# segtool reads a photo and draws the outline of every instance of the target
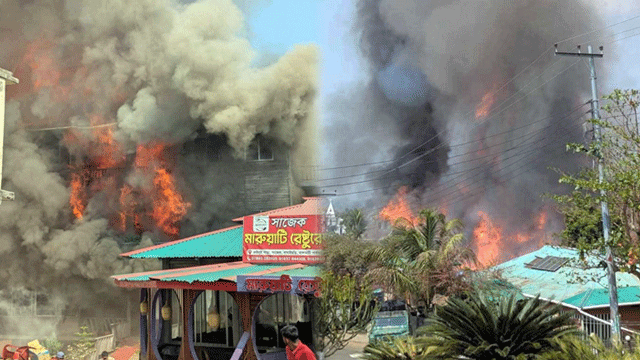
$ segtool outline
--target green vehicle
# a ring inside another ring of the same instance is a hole
[[[379,340],[389,337],[405,336],[411,334],[410,318],[408,310],[394,310],[392,311],[381,311],[374,317],[372,326],[369,332],[369,342],[373,342]]]

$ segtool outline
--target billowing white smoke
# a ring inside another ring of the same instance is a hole
[[[293,164],[310,164],[314,151],[314,102],[316,87],[317,49],[310,45],[299,45],[267,67],[253,66],[257,56],[245,35],[243,14],[231,0],[201,0],[187,4],[166,0],[37,0],[31,1],[3,0],[0,15],[3,33],[0,39],[0,66],[13,71],[22,83],[8,87],[7,120],[5,136],[3,189],[16,192],[16,200],[0,204],[0,281],[7,285],[20,284],[32,289],[56,290],[70,304],[88,302],[95,296],[113,295],[110,275],[158,267],[157,263],[129,262],[118,257],[123,240],[111,229],[99,196],[88,204],[83,220],[71,222],[68,171],[59,154],[63,146],[77,159],[82,159],[88,150],[86,144],[62,138],[68,130],[32,131],[39,128],[75,127],[75,132],[89,139],[97,135],[82,127],[110,124],[116,139],[129,154],[139,145],[155,140],[178,145],[194,138],[198,130],[221,135],[239,156],[256,135],[263,134],[291,150]],[[206,185],[186,192],[210,191],[190,196],[197,202],[188,216],[198,223],[192,230],[207,231],[212,211],[227,210],[224,199]],[[226,171],[206,164],[205,173],[214,177]],[[196,163],[198,159],[182,153],[186,164]],[[152,244],[150,236],[144,236],[139,246]],[[188,173],[194,166],[175,170]]]

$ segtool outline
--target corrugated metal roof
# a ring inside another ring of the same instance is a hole
[[[121,256],[133,258],[189,258],[242,257],[242,238],[243,230],[241,225],[202,234],[183,239],[165,243],[129,252],[121,254]]]
[[[588,308],[609,307],[609,290],[605,288],[601,289],[596,289],[585,291],[585,292],[564,300],[563,302],[583,309]],[[618,287],[618,305],[625,305],[640,304],[640,287],[634,286],[628,287]]]
[[[503,278],[519,288],[526,296],[534,296],[539,295],[543,298],[561,302],[589,290],[604,289],[608,288],[606,276],[606,270],[598,266],[604,257],[592,255],[586,258],[586,265],[580,260],[578,250],[548,245],[538,250],[503,263],[492,268],[499,271]],[[568,262],[562,265],[558,270],[553,272],[528,268],[524,266],[537,258],[543,258],[548,256],[563,257],[571,258]],[[640,286],[640,280],[628,273],[616,273],[618,287]]]
[[[323,215],[324,213],[322,203],[322,199],[317,197],[305,197],[303,203],[287,207],[281,208],[276,209],[264,212],[250,215],[258,215],[281,216],[313,215]],[[242,221],[243,217],[233,219],[233,221]]]
[[[315,266],[299,264],[250,264],[239,261],[230,263],[208,265],[176,269],[152,271],[148,272],[119,275],[111,276],[117,282],[147,282],[151,281],[164,282],[181,282],[191,284],[195,282],[211,283],[223,280],[236,281],[238,275],[251,275],[255,276],[268,275],[273,275],[278,276],[284,274],[292,276],[308,277],[317,276],[320,266]]]

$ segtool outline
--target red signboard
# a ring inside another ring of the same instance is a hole
[[[298,263],[309,264],[320,263],[324,260],[321,253],[322,241],[322,215],[291,216],[258,215],[244,217],[243,246],[243,261],[251,263]]]

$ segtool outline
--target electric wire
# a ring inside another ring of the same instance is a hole
[[[368,192],[382,190],[398,186],[398,184],[389,184],[391,185],[376,188],[358,191],[349,192],[345,193],[336,193],[335,197],[336,196],[344,196],[363,193]],[[504,161],[515,157],[518,155],[526,155],[534,152],[538,150],[538,148],[533,148],[528,151],[514,154],[502,160]],[[571,129],[563,133],[557,133],[551,138],[554,139],[558,137],[565,135],[571,131]],[[455,187],[461,183],[461,181],[456,182],[458,183],[451,184],[442,191]],[[514,162],[509,164],[509,166],[513,165],[522,160],[517,160]],[[548,146],[551,144],[546,144],[543,148]],[[584,116],[581,113],[580,117]],[[469,177],[463,179],[465,180],[469,178]],[[536,143],[536,146],[540,144]],[[480,167],[482,168],[482,164]],[[477,169],[477,167],[473,169]]]
[[[539,61],[556,46],[550,46],[537,57],[537,58],[497,89],[489,93],[491,97],[499,92]],[[640,14],[632,17],[606,26],[601,28],[589,31],[557,41],[555,44],[561,44],[565,42],[608,29],[621,24],[640,18]],[[377,165],[397,161],[398,159],[392,159],[394,160],[377,161],[379,162],[357,164],[326,168],[322,168],[316,169],[316,171],[335,170],[356,167],[371,165]],[[430,138],[423,143],[401,157],[399,159],[401,159],[409,155],[441,135],[445,131],[442,131]],[[550,67],[558,63],[556,61],[542,71],[543,73]],[[631,30],[627,30],[617,33],[618,34],[630,31]],[[472,113],[470,112],[464,117],[467,117]],[[492,111],[496,111],[495,106]],[[617,40],[616,41],[622,40],[625,38]],[[538,78],[542,75],[540,75],[535,78]],[[515,95],[514,93],[511,97]]]
[[[372,173],[381,172],[389,173],[404,167],[424,157],[447,145],[442,143],[437,146],[417,156],[406,162],[391,169],[380,170],[376,170],[372,171],[351,176],[336,177],[332,178],[320,179],[316,181],[322,181],[335,180],[340,178],[344,178],[358,176],[367,175]],[[505,111],[535,91],[571,68],[577,64],[581,60],[577,60],[560,72],[556,74],[542,84],[538,86],[522,96],[514,102],[508,106],[502,109],[499,113],[501,113]],[[484,118],[485,122],[490,118]],[[420,148],[422,145],[416,148]],[[406,154],[402,157],[404,157],[408,154]],[[429,140],[428,141],[423,144],[426,144]]]
[[[542,128],[531,132],[525,133],[516,137],[508,139],[505,141],[497,143],[485,147],[481,150],[488,150],[526,137],[531,138],[542,133],[554,124],[550,124]],[[546,117],[533,123],[496,134],[491,135],[486,137],[481,140],[476,140],[463,143],[455,144],[454,147],[480,142],[493,137],[527,127],[544,120],[554,117],[556,115]],[[394,176],[392,177],[381,177],[370,179],[345,183],[318,186],[321,188],[339,187],[363,183],[388,179],[398,177]],[[475,157],[456,162],[452,162],[447,164],[450,168],[464,163],[485,159],[485,158],[496,157],[495,153],[482,156]],[[477,151],[470,151],[462,153],[456,154],[448,157],[447,160],[460,157],[471,154],[477,153]],[[586,105],[588,104],[586,103],[575,108],[558,121],[564,120]],[[503,151],[502,154],[506,153],[517,148],[517,146],[512,147]],[[435,163],[435,160],[422,163],[424,164]],[[447,175],[453,175],[457,173],[447,173]],[[411,176],[416,174],[407,174],[404,176]]]

